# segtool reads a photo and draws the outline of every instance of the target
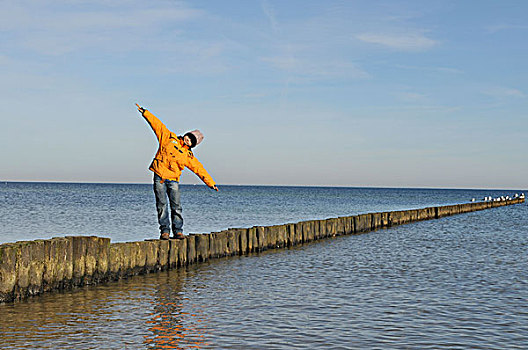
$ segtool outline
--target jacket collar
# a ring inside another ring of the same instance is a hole
[[[186,145],[184,141],[183,140],[183,136],[178,136],[173,138],[177,138],[179,142],[181,147],[187,150],[190,150],[190,147]],[[171,137],[173,137],[174,134],[171,133]]]

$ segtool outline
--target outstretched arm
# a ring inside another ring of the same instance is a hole
[[[138,110],[149,124],[154,132],[159,142],[163,135],[170,134],[170,132],[166,126],[155,116],[149,111],[142,107],[138,104],[136,103]]]
[[[189,159],[189,163],[187,167],[192,171],[208,186],[212,189],[219,191],[219,190],[211,176],[208,173],[203,166],[198,160],[198,159],[193,156]]]

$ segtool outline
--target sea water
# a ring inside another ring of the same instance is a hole
[[[495,190],[398,189],[374,188],[261,186],[220,186],[220,191],[216,192],[202,185],[181,185],[184,226],[185,233],[206,233],[234,227],[251,227],[257,225],[272,225],[305,220],[354,215],[362,213],[419,208],[430,206],[464,203],[474,198],[478,200],[486,196],[514,195],[515,191]],[[97,184],[75,183],[28,183],[0,182],[0,243],[22,240],[44,239],[70,235],[95,235],[109,237],[114,242],[140,240],[159,237],[154,195],[151,184]]]
[[[0,344],[2,349],[160,349],[525,349],[528,342],[528,205],[520,204],[403,225],[359,235],[343,236],[285,249],[216,260],[183,268],[60,293],[39,296],[20,302],[0,305]],[[511,194],[515,191],[224,186],[218,194],[200,186],[181,186],[186,225],[189,231],[206,232],[237,226],[264,225],[377,211],[395,210],[465,202],[473,198]],[[1,210],[0,238],[4,241],[39,238],[70,234],[103,234],[115,240],[138,240],[158,235],[150,185],[32,184],[9,184],[0,188]]]

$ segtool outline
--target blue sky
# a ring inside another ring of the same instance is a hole
[[[19,181],[129,182],[146,184],[152,180],[147,168],[157,148],[155,137],[133,106],[136,101],[145,106],[177,133],[200,128],[206,139],[194,152],[219,184],[267,184],[405,187],[528,188],[528,164],[526,160],[528,116],[527,1],[242,1],[96,1],[45,1],[5,0],[0,3],[2,18],[0,22],[1,118],[0,139],[1,155],[0,180]],[[200,183],[189,170],[182,178],[182,183]]]

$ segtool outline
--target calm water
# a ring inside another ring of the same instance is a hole
[[[218,231],[232,227],[250,227],[256,225],[269,225],[313,219],[353,215],[361,213],[405,209],[466,202],[473,198],[481,199],[485,196],[513,195],[516,191],[492,190],[385,189],[371,188],[291,187],[255,186],[222,186],[218,193],[202,185],[181,185],[185,232],[201,233]],[[145,184],[79,184],[57,183],[0,183],[0,243],[72,235],[95,235],[109,237],[115,242],[140,240],[159,237],[152,186]]]
[[[0,305],[0,345],[2,349],[157,349],[168,348],[193,349],[526,349],[528,342],[528,206],[523,204],[405,225],[357,236],[339,237],[289,249],[215,261],[186,268],[58,294],[41,296],[19,303]],[[233,187],[224,187],[221,195],[188,186],[184,204],[190,218],[196,218],[205,232],[225,227],[293,221],[306,217],[324,217],[378,210],[386,210],[461,202],[494,191]],[[26,208],[32,202],[34,213],[42,213],[31,227],[54,231],[63,224],[64,218],[52,221],[62,202],[82,211],[71,220],[79,231],[86,226],[96,231],[106,225],[128,231],[139,221],[144,220],[144,228],[156,231],[155,218],[149,218],[154,205],[143,205],[140,198],[150,201],[149,186],[111,185],[19,185],[19,208]],[[45,188],[55,200],[48,209],[41,194]],[[119,236],[124,240],[142,238],[141,230]],[[1,226],[17,227],[14,222],[8,221]],[[227,218],[236,218],[235,224],[226,223]],[[93,216],[105,223],[91,223]],[[84,209],[91,202],[93,213]],[[199,197],[207,204],[199,206]],[[3,202],[2,221],[6,209]],[[63,209],[71,214],[75,209]]]

